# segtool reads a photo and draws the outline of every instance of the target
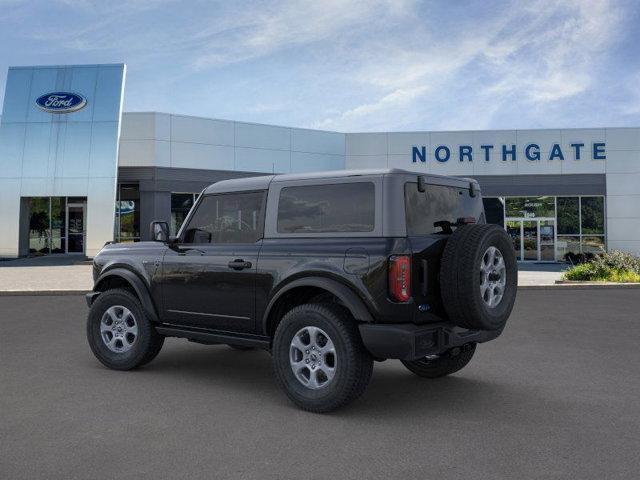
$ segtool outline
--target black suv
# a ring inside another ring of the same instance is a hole
[[[176,237],[169,237],[167,222],[151,222],[152,242],[107,244],[94,259],[94,290],[86,297],[90,308],[87,324],[88,341],[96,357],[109,368],[127,370],[149,363],[159,352],[165,337],[179,337],[206,344],[226,344],[238,350],[261,348],[272,353],[275,376],[291,400],[303,409],[322,413],[347,404],[363,393],[371,377],[373,360],[398,359],[413,373],[428,379],[450,374],[463,368],[472,358],[477,344],[499,337],[513,308],[517,286],[517,270],[513,244],[503,228],[486,224],[479,186],[475,180],[413,173],[400,170],[372,170],[266,176],[220,181],[203,190]]]

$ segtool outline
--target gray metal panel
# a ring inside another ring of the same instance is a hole
[[[174,168],[166,167],[118,167],[118,183],[139,183],[141,190],[193,193],[197,193],[214,183],[224,180],[256,176],[259,173],[195,169]]]
[[[567,195],[606,195],[606,176],[602,174],[559,174],[557,175],[501,175],[473,176],[479,182],[483,197],[500,196],[533,196],[552,195],[556,196]]]

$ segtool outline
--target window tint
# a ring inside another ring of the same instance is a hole
[[[437,185],[426,185],[426,192],[418,192],[417,183],[406,183],[405,188],[405,206],[407,235],[425,235],[443,232],[443,227],[434,225],[439,222],[445,222],[456,223],[457,219],[463,217],[473,217],[478,220],[482,214],[482,203],[479,196],[471,197],[468,189],[459,188]]]
[[[375,194],[374,184],[370,182],[351,183],[286,187],[281,190],[278,209],[277,232],[282,233],[318,233],[341,232],[369,232],[374,230]]]
[[[184,235],[184,243],[253,243],[262,237],[262,210],[265,196],[263,192],[253,192],[251,193],[241,193],[205,196],[190,220]]]

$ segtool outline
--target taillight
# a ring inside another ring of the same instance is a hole
[[[388,274],[389,288],[389,293],[392,299],[401,302],[406,302],[411,298],[410,281],[411,276],[410,261],[410,257],[405,255],[390,256]]]

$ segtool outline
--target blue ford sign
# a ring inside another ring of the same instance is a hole
[[[85,107],[87,102],[86,98],[79,94],[67,92],[54,92],[52,93],[48,93],[37,98],[36,105],[42,110],[49,113],[62,114],[75,112]]]

